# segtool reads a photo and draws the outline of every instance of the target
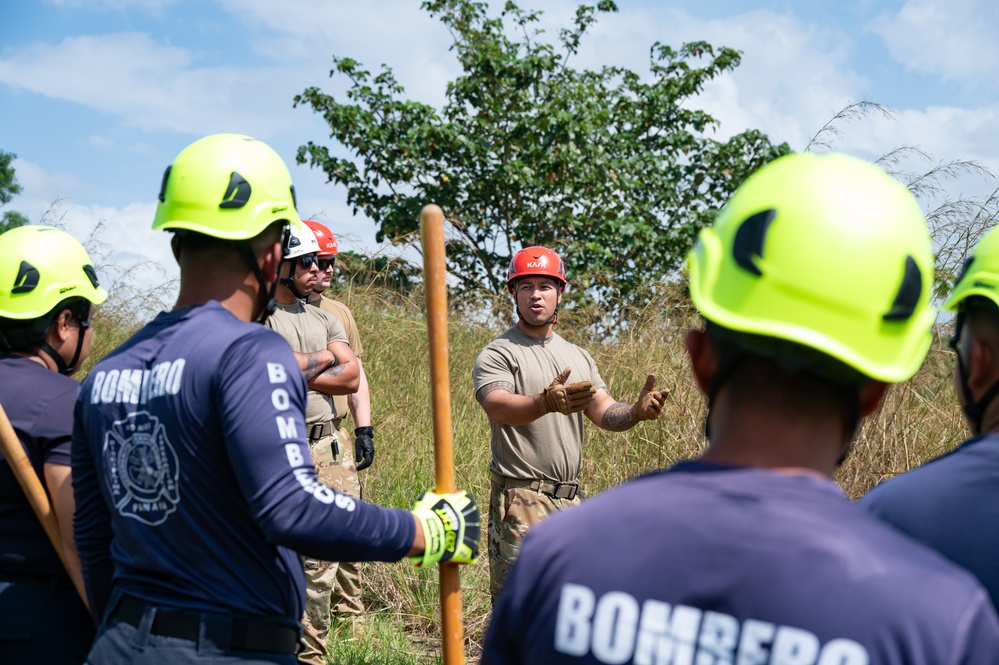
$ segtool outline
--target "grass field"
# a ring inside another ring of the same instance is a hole
[[[587,422],[581,486],[589,496],[641,473],[697,455],[703,447],[704,400],[692,382],[683,346],[684,332],[698,321],[683,298],[670,291],[651,295],[644,310],[629,313],[627,331],[613,340],[591,338],[584,332],[595,318],[581,311],[562,312],[557,330],[562,336],[589,349],[615,399],[629,402],[635,399],[648,372],[672,392],[662,417],[623,433],[606,433]],[[364,365],[371,387],[376,453],[374,465],[361,473],[365,499],[387,506],[408,507],[420,492],[433,486],[434,472],[428,348],[421,296],[405,298],[371,290],[346,291],[334,295],[350,305],[360,329],[364,346]],[[967,435],[950,378],[953,356],[937,338],[923,368],[911,382],[892,388],[881,410],[862,428],[853,452],[836,477],[847,495],[855,498],[880,481],[946,451]],[[397,564],[366,564],[364,575],[365,600],[368,610],[362,639],[345,628],[331,636],[331,662],[344,665],[412,665],[439,662],[439,612],[436,570],[418,571],[406,562]],[[487,419],[472,395],[471,370],[477,353],[513,320],[509,318],[491,325],[453,314],[449,322],[449,359],[457,486],[471,491],[485,513],[488,496],[489,437]],[[490,612],[483,522],[482,561],[462,569],[462,596],[468,662],[477,661]],[[132,323],[112,310],[97,319],[98,335],[90,363],[121,342]]]

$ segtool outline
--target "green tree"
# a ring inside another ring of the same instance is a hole
[[[489,17],[485,3],[468,0],[428,0],[421,6],[448,27],[464,74],[448,84],[442,110],[403,98],[404,91],[386,64],[375,76],[351,58],[334,56],[331,76],[349,83],[344,100],[311,86],[294,99],[324,117],[337,151],[312,141],[298,149],[297,161],[324,170],[329,182],[346,188],[348,204],[376,222],[376,239],[401,242],[414,236],[421,207],[430,201],[442,206],[452,227],[447,250],[457,294],[470,295],[480,288],[495,295],[505,291],[506,268],[513,253],[522,246],[544,243],[563,254],[576,293],[584,292],[613,312],[639,298],[644,282],[670,276],[680,264],[699,231],[746,176],[761,165],[790,150],[786,144],[774,145],[759,131],[749,130],[722,142],[707,136],[719,123],[689,102],[708,81],[738,66],[741,54],[697,40],[675,48],[656,42],[650,49],[650,75],[643,77],[625,68],[575,69],[568,64],[600,12],[617,11],[612,1],[578,7],[572,27],[560,30],[557,45],[542,40],[538,11],[527,11],[508,1],[498,18]]]
[[[17,155],[0,150],[0,205],[5,205],[21,192],[22,188],[17,181],[15,171],[12,162]],[[0,222],[0,233],[12,228],[28,224],[28,219],[21,213],[9,210],[4,212]]]

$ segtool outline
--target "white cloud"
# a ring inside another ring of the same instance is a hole
[[[11,163],[15,170],[17,180],[22,189],[22,194],[13,201],[11,207],[19,210],[26,215],[32,223],[38,223],[41,216],[52,203],[60,198],[77,196],[84,192],[87,186],[78,177],[65,173],[50,174],[33,162],[18,158]]]
[[[121,33],[101,36],[89,35],[69,37],[56,44],[36,43],[6,51],[0,62],[0,81],[16,88],[76,103],[118,116],[127,125],[150,131],[164,130],[197,135],[221,131],[239,131],[263,137],[273,132],[279,116],[283,116],[293,124],[296,116],[289,114],[292,95],[302,89],[293,70],[279,68],[199,67],[196,55],[183,48],[159,44],[143,33]]]
[[[973,161],[999,176],[999,108],[972,109],[944,106],[932,106],[925,109],[907,109],[896,112],[893,120],[872,116],[854,124],[845,135],[841,149],[869,159],[877,159],[891,150],[902,147],[915,147],[927,154],[929,161],[913,158],[901,165],[903,171],[914,175],[921,174],[936,164],[958,160]],[[996,186],[996,180],[967,171],[957,177],[945,179],[940,182],[951,198],[988,195]]]
[[[407,98],[438,106],[443,103],[446,83],[461,71],[454,57],[447,52],[453,40],[446,28],[411,0],[386,0],[363,3],[330,2],[325,0],[287,0],[277,3],[267,0],[219,0],[234,18],[260,34],[252,44],[254,50],[270,58],[305,68],[309,72],[308,79],[297,92],[310,84],[325,89],[343,89],[343,85],[331,84],[328,75],[332,65],[332,56],[349,57],[359,61],[368,72],[377,73],[383,64],[388,65],[405,88]]]
[[[27,216],[31,224],[45,224],[63,228],[86,245],[92,252],[95,262],[101,263],[98,257],[104,257],[104,263],[116,271],[138,264],[152,264],[150,274],[159,275],[161,281],[177,276],[177,268],[170,250],[167,234],[150,229],[155,212],[155,202],[130,204],[119,207],[104,205],[82,205],[75,202],[75,198],[83,195],[89,187],[75,176],[63,173],[49,174],[36,164],[22,159],[15,159],[13,163],[22,192],[8,207]]]
[[[938,76],[945,81],[967,84],[978,83],[994,85],[994,77],[999,71],[999,41],[996,37],[999,26],[999,6],[991,0],[949,0],[945,3],[940,0],[908,0],[895,12],[884,13],[872,23],[871,31],[883,38],[893,58],[912,71]]]
[[[656,40],[676,48],[685,42],[703,40],[718,48],[726,46],[743,52],[741,64],[731,72],[723,74],[707,84],[699,96],[688,101],[687,105],[709,111],[721,122],[717,137],[722,139],[750,128],[761,129],[776,142],[788,141],[794,149],[801,149],[824,122],[849,103],[863,98],[869,81],[846,66],[852,44],[850,37],[831,27],[807,22],[795,15],[767,10],[750,11],[710,20],[699,19],[684,11],[671,9],[635,10],[622,9],[619,14],[603,15],[586,41],[578,63],[591,67],[609,63],[620,64],[640,73],[648,72],[649,49]]]

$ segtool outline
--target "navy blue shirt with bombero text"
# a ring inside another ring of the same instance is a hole
[[[876,520],[847,500],[832,481],[812,475],[717,467],[696,461],[633,480],[542,522],[531,531],[496,603],[484,646],[482,665],[585,663],[661,665],[729,664],[812,665],[967,665],[999,662],[999,620],[984,590],[970,574]]]
[[[410,511],[381,508],[338,493],[316,481],[303,424],[307,384],[285,339],[262,325],[240,321],[214,300],[205,305],[163,313],[95,366],[82,384],[75,411],[72,457],[76,503],[75,534],[93,612],[100,617],[109,598],[112,576],[115,588],[153,604],[178,609],[284,617],[297,624],[303,612],[305,583],[299,554],[326,560],[399,560],[413,545],[415,526]]]

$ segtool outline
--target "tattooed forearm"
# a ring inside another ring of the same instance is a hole
[[[303,372],[306,381],[310,382],[327,368],[327,364],[323,357],[324,352],[321,351],[307,354],[304,354],[306,359],[306,366]]]
[[[638,422],[631,412],[631,405],[619,402],[616,402],[606,409],[601,421],[601,427],[606,430],[620,432],[631,428]]]
[[[476,399],[480,404],[488,394],[495,391],[501,390],[513,393],[514,391],[514,387],[512,383],[501,381],[499,382],[494,382],[481,387],[475,394]]]
[[[346,366],[342,364],[338,364],[330,367],[321,373],[327,375],[332,378],[338,375],[344,371]]]

